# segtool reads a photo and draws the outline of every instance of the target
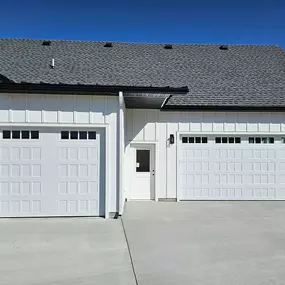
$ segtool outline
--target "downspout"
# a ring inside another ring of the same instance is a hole
[[[168,163],[168,146],[166,149],[166,158],[165,156],[166,162],[165,160],[166,164],[166,174],[168,177],[168,168],[169,170]],[[172,95],[170,93],[164,100],[162,104],[160,109],[163,109],[167,102],[168,102]],[[168,183],[166,183],[166,199],[168,196]],[[168,123],[166,123],[166,133],[168,133]]]
[[[119,189],[118,194],[119,196],[117,200],[118,202],[118,213],[122,215],[123,209],[123,196],[124,190],[123,192],[124,186],[124,142],[125,138],[124,121],[124,102],[123,93],[121,90],[119,93],[119,131],[118,129],[119,135],[119,172],[118,170],[119,176],[119,183],[118,187]]]
[[[165,105],[169,100],[172,96],[171,94],[167,96],[164,100],[161,106],[161,109],[163,109]]]

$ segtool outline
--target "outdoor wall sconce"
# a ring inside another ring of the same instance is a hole
[[[170,134],[169,142],[170,144],[174,144],[174,134]]]

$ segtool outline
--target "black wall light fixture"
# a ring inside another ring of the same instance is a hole
[[[169,142],[170,144],[174,144],[174,134],[170,134]]]

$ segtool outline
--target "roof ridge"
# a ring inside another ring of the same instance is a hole
[[[67,42],[76,43],[102,43],[111,42],[115,44],[124,44],[153,45],[163,45],[168,44],[180,46],[217,46],[224,45],[233,46],[258,47],[262,46],[269,47],[280,47],[279,45],[275,44],[251,44],[221,43],[182,43],[160,42],[134,42],[122,41],[102,40],[98,41],[92,40],[81,40],[59,39],[44,38],[42,39],[22,38],[1,38],[0,36],[0,40],[12,40],[27,41],[31,41],[38,42],[47,40],[57,42],[64,42],[69,43]]]

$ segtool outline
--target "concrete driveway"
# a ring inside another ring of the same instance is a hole
[[[0,219],[0,285],[74,285],[82,284],[86,285],[93,284],[118,285],[134,285],[135,283],[124,234],[120,220],[111,220],[80,218],[56,218],[52,219]]]
[[[285,284],[285,202],[196,202],[165,203],[145,202],[127,202],[123,219],[136,275],[139,285],[173,284],[178,285],[200,284],[207,285],[248,284],[252,285],[271,284]]]

